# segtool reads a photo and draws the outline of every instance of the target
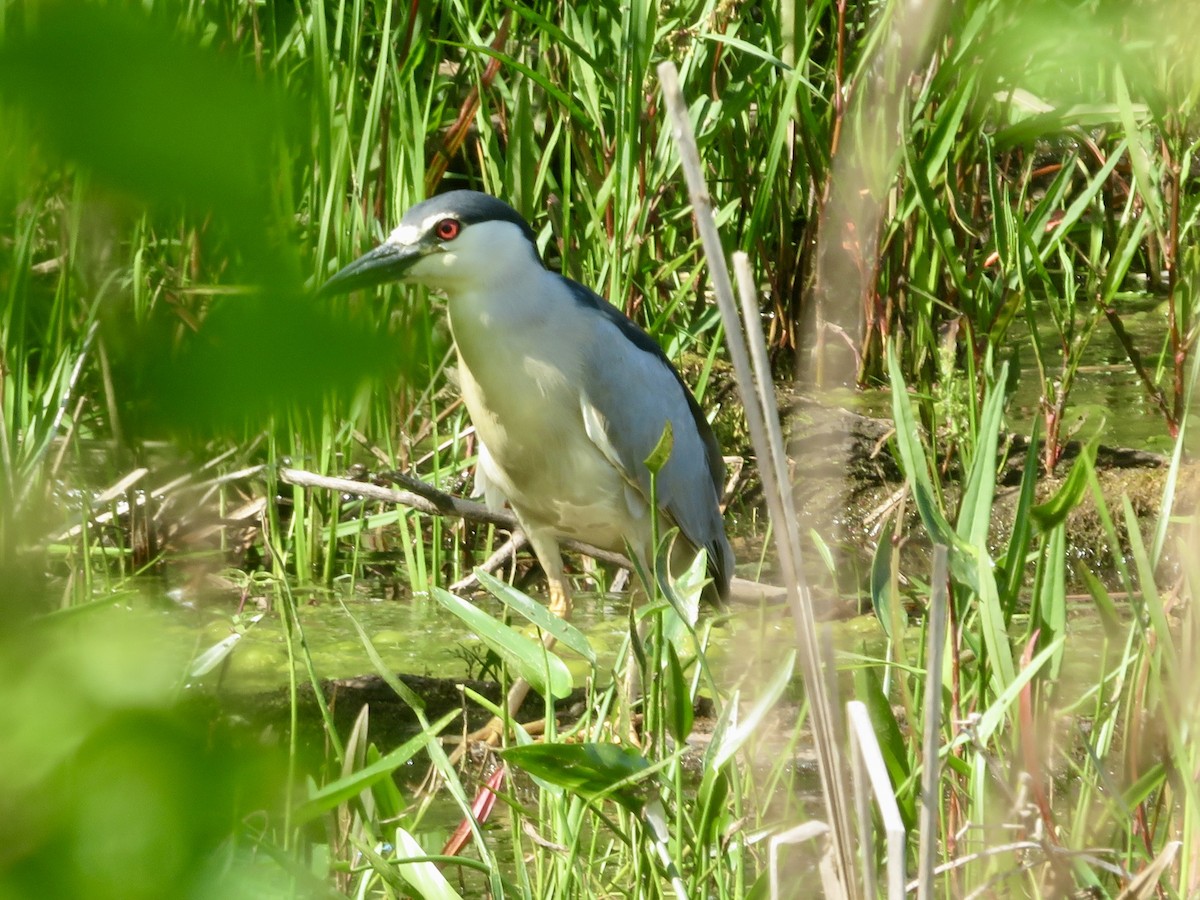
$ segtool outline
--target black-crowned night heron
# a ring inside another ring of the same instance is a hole
[[[654,557],[649,509],[650,475],[645,462],[670,422],[674,447],[655,484],[662,531],[678,527],[677,560],[705,549],[714,593],[726,597],[734,565],[719,506],[725,471],[719,447],[697,402],[657,343],[615,307],[584,286],[545,268],[539,256],[533,230],[511,206],[484,193],[457,189],[415,205],[381,245],[335,274],[322,292],[344,292],[395,281],[418,283],[446,294],[450,325],[458,357],[462,395],[479,439],[477,481],[490,507],[511,506],[548,578],[551,611],[566,618],[571,602],[558,542],[564,536],[622,553],[627,545],[647,572]],[[528,689],[515,684],[507,705],[514,714]]]

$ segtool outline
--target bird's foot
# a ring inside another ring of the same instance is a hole
[[[448,756],[448,761],[451,767],[457,768],[467,763],[478,764],[483,767],[494,766],[496,761],[493,751],[501,744],[504,732],[503,722],[500,717],[493,717],[485,726],[464,736]],[[437,792],[445,782],[436,766],[432,766],[417,789],[418,794],[432,794]]]
[[[468,746],[473,743],[482,743],[489,747],[498,747],[502,742],[505,732],[504,721],[497,715],[481,728],[467,735],[463,743]]]
[[[465,736],[449,756],[450,762],[456,765],[471,752],[473,748],[480,748],[486,752],[498,748],[502,742],[504,734],[504,723],[500,717],[493,717],[485,726]],[[546,720],[540,719],[523,723],[520,727],[531,737],[538,738],[545,734]]]
[[[497,715],[481,728],[464,736],[462,740],[450,755],[449,760],[453,765],[457,765],[466,755],[474,745],[480,744],[493,749],[501,745],[504,734],[504,721]]]

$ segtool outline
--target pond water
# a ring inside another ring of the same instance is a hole
[[[390,671],[448,679],[480,677],[480,662],[487,649],[463,623],[428,596],[417,594],[383,600],[386,589],[367,586],[344,598],[325,591],[296,591],[301,631],[320,678],[345,678],[374,673],[374,667],[353,623],[357,621]],[[162,641],[197,658],[238,631],[242,635],[230,655],[216,668],[195,681],[239,692],[270,691],[288,683],[288,645],[279,616],[270,610],[254,621],[259,612],[250,607],[233,618],[239,595],[210,593],[200,602],[165,599],[162,584],[147,578],[140,587],[96,615],[127,620],[140,631],[148,628]],[[779,659],[794,643],[794,631],[785,607],[777,603],[754,607],[740,606],[718,613],[707,611],[701,619],[701,632],[713,617],[709,657],[717,678],[725,684],[762,675],[757,661]],[[610,673],[628,629],[628,596],[623,594],[578,593],[571,620],[584,633],[597,657],[597,672]],[[883,651],[883,634],[873,616],[834,624],[837,646],[861,648],[864,643]],[[557,648],[579,685],[589,673],[587,661],[563,646]],[[471,601],[497,618],[503,614],[502,604],[485,595],[471,595]]]
[[[1064,419],[1067,431],[1078,427],[1077,437],[1085,441],[1102,430],[1102,441],[1107,445],[1170,453],[1173,445],[1163,418],[1129,360],[1126,351],[1107,322],[1101,321],[1082,354]],[[1151,373],[1164,349],[1165,317],[1156,298],[1136,297],[1123,302],[1120,319]],[[1010,344],[1019,346],[1022,374],[1010,403],[1010,416],[1016,425],[1023,427],[1039,414],[1040,390],[1026,323],[1018,321],[1010,331]],[[1169,391],[1169,379],[1162,379]],[[1047,362],[1054,365],[1053,356]]]
[[[374,667],[350,617],[361,626],[390,671],[448,679],[480,677],[479,661],[487,648],[455,617],[426,595],[381,600],[367,588],[341,600],[326,593],[298,593],[300,625],[317,675],[328,680],[374,674]],[[270,692],[288,684],[288,646],[280,617],[274,611],[245,611],[237,620],[229,615],[238,598],[210,595],[203,604],[179,604],[164,597],[161,584],[148,578],[136,589],[93,613],[105,622],[154,645],[155,655],[167,650],[173,659],[196,659],[238,630],[243,635],[219,667],[189,680],[191,687],[245,693]],[[739,686],[752,698],[756,688],[770,678],[796,642],[791,617],[783,603],[764,603],[702,613],[700,633],[712,624],[708,655],[715,678],[725,691]],[[1060,683],[1062,704],[1070,704],[1096,685],[1107,665],[1105,632],[1089,603],[1074,605]],[[626,633],[629,612],[625,595],[577,594],[572,622],[584,632],[597,657],[596,674],[607,683]],[[879,660],[886,651],[886,638],[873,614],[827,623],[829,638],[846,671]],[[584,659],[560,646],[557,650],[571,670],[578,688],[592,672]],[[494,616],[503,615],[500,603],[484,595],[471,599]],[[914,652],[922,636],[916,623],[906,631],[906,642]],[[307,679],[303,666],[297,664],[297,678]],[[1014,637],[1024,622],[1014,621]]]
[[[1155,405],[1112,328],[1102,321],[1083,350],[1064,416],[1063,432],[1084,441],[1100,433],[1103,444],[1170,454],[1173,444],[1161,413]],[[1001,355],[1015,349],[1022,373],[1008,402],[1006,428],[1027,434],[1034,420],[1042,415],[1039,404],[1042,390],[1027,325],[1022,319],[1011,326],[1006,347],[1000,349]],[[1162,350],[1166,318],[1156,299],[1139,297],[1130,299],[1121,311],[1122,323],[1152,374]],[[891,417],[890,392],[881,390],[848,395],[845,401],[864,414]],[[1061,359],[1053,353],[1047,355],[1048,378],[1060,378]],[[1043,341],[1049,341],[1049,332],[1043,334]]]

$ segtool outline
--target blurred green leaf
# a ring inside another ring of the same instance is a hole
[[[424,749],[448,724],[460,715],[459,710],[454,710],[431,724],[429,728],[370,764],[326,785],[313,793],[305,802],[293,811],[293,821],[302,824],[314,819],[386,778]]]
[[[339,307],[302,294],[272,293],[227,297],[217,301],[197,331],[186,331],[176,340],[161,331],[136,332],[125,325],[125,335],[114,335],[117,347],[114,377],[125,395],[138,401],[128,412],[132,426],[139,434],[165,428],[205,433],[224,428],[260,429],[272,417],[293,409],[303,416],[318,416],[331,394],[346,397],[372,379],[396,373],[399,362],[386,334],[369,323],[339,315]]]
[[[403,811],[408,807],[408,803],[398,787],[395,778],[383,778],[371,785],[372,795],[377,806],[379,818],[383,821],[393,821],[398,820]],[[374,743],[368,745],[366,753],[366,762],[368,767],[375,765],[385,758],[380,752]]]
[[[1002,604],[1006,610],[1014,608],[1019,598],[1020,590],[1024,580],[1027,556],[1032,538],[1032,508],[1034,504],[1040,468],[1038,459],[1040,424],[1040,419],[1035,417],[1023,466],[1020,491],[1013,518],[1013,525],[1003,559],[1000,583],[998,589]]]
[[[1017,700],[1022,689],[1039,674],[1042,668],[1061,651],[1062,644],[1065,640],[1065,635],[1060,635],[1039,651],[1026,667],[1025,665],[1002,690],[997,691],[995,700],[981,715],[976,726],[975,733],[982,744],[986,744],[1009,719],[1009,709]],[[972,739],[969,734],[964,733],[954,740],[953,746],[957,746]]]
[[[198,699],[178,707],[177,682],[188,666],[187,655],[155,641],[155,635],[103,614],[53,619],[7,632],[0,643],[0,701],[12,721],[0,743],[0,763],[6,776],[0,780],[0,842],[6,848],[0,872],[0,897],[87,897],[97,900],[153,900],[160,897],[231,895],[248,872],[240,855],[229,848],[242,816],[274,815],[282,806],[286,765],[281,753],[216,716]],[[254,883],[266,890],[279,890],[289,877],[269,863],[258,865]]]
[[[454,889],[435,863],[429,860],[412,862],[402,861],[408,859],[418,859],[428,855],[426,851],[408,831],[403,828],[396,828],[396,856],[398,860],[397,868],[401,876],[418,891],[419,896],[425,900],[462,900],[461,895]]]
[[[986,555],[988,534],[995,495],[998,443],[999,435],[1002,428],[1007,376],[1007,363],[1003,363],[996,377],[989,385],[977,432],[977,439],[966,478],[956,526],[957,533],[965,540],[975,546],[981,555]]]
[[[706,769],[697,797],[695,824],[695,832],[701,847],[710,846],[716,843],[724,823],[730,816],[727,800],[730,789],[730,775],[723,769],[718,770]]]
[[[870,568],[870,588],[872,607],[878,620],[889,640],[895,639],[893,622],[903,625],[907,619],[907,614],[902,605],[898,593],[893,590],[892,577],[894,520],[889,518],[885,523],[877,541]]]
[[[796,651],[790,650],[777,667],[770,681],[765,684],[759,697],[737,725],[714,735],[714,742],[709,751],[705,767],[720,770],[758,730],[788,685],[795,665]]]
[[[1067,538],[1065,526],[1061,523],[1042,536],[1042,551],[1035,576],[1030,628],[1038,627],[1038,647],[1046,646],[1059,636],[1065,634],[1067,617],[1066,565],[1067,553]],[[1058,679],[1063,661],[1062,649],[1050,661],[1047,678],[1052,682]]]
[[[911,775],[905,742],[891,705],[874,666],[863,666],[855,670],[855,699],[862,701],[866,707],[892,784],[897,787],[896,798],[906,829],[911,829],[915,822],[915,798],[912,792],[898,789],[909,781]]]
[[[264,224],[268,168],[279,161],[269,150],[291,115],[282,96],[238,62],[180,38],[131,6],[66,3],[42,5],[38,15],[25,17],[24,27],[9,32],[0,50],[0,93],[8,103],[19,105],[34,125],[38,137],[60,155],[85,165],[99,180],[148,201],[178,201],[228,213],[251,212],[256,218],[244,224],[247,231]]]
[[[1087,587],[1102,623],[1110,638],[1114,638],[1121,634],[1122,618],[1113,600],[1104,584],[1085,567],[1079,567],[1078,572]]]

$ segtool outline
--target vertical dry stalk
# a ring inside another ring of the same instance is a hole
[[[917,870],[918,900],[934,900],[934,877],[938,848],[938,824],[940,804],[940,772],[939,751],[942,703],[942,667],[948,617],[948,551],[944,545],[934,545],[932,587],[927,628],[926,675],[923,722],[921,801],[919,817],[919,846]]]
[[[927,63],[927,47],[942,5],[938,0],[911,0],[895,5],[891,30],[870,61],[860,66],[858,79],[845,88],[850,98],[844,118],[839,115],[829,179],[820,215],[812,291],[816,309],[818,334],[814,335],[812,371],[818,384],[853,383],[868,355],[856,352],[865,342],[885,335],[864,332],[864,326],[877,322],[886,329],[881,312],[874,307],[879,234],[889,189],[898,168],[902,143],[901,113],[907,106],[906,92],[912,76]],[[852,355],[827,358],[826,350],[843,345],[841,341],[824,342],[824,331],[851,338]],[[838,104],[844,100],[839,90]]]
[[[755,451],[760,461],[763,486],[774,528],[773,532],[795,625],[801,670],[809,691],[813,732],[831,838],[836,886],[841,896],[858,898],[860,890],[852,874],[854,866],[849,789],[838,718],[827,673],[834,673],[832,661],[826,659],[819,637],[809,588],[803,574],[798,525],[786,470],[786,458],[777,421],[769,433],[766,418],[775,411],[773,388],[768,371],[754,378],[727,266],[702,171],[694,134],[673,63],[665,62],[657,69],[687,184],[697,226],[708,261],[729,350]]]

